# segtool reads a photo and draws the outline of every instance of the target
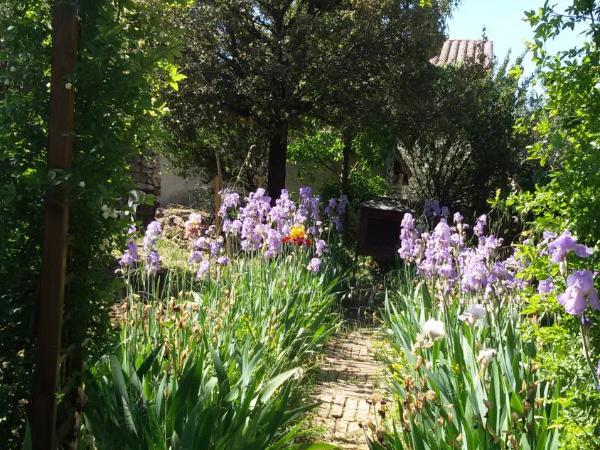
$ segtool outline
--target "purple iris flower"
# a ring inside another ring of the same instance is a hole
[[[430,218],[439,217],[441,214],[441,208],[440,204],[438,200],[425,200],[424,202],[423,209],[423,213],[426,217]]]
[[[127,267],[133,264],[135,261],[131,255],[130,254],[128,250],[126,250],[123,254],[119,261],[119,263],[121,267]]]
[[[341,231],[343,227],[343,223],[341,218],[337,216],[336,216],[332,218],[332,222],[336,230],[337,231]]]
[[[418,265],[419,274],[427,277],[431,277],[435,275],[450,279],[454,279],[456,275],[454,268],[451,240],[451,229],[443,218],[437,225],[432,233],[424,240],[426,244],[424,252],[424,258]]]
[[[280,198],[276,200],[276,204],[269,212],[268,222],[271,223],[274,228],[283,233],[284,228],[291,222],[292,222],[297,208],[295,203],[290,198],[287,190],[283,189]]]
[[[213,239],[215,240],[211,240],[209,245],[209,249],[211,256],[217,256],[222,248],[224,242],[220,239]]]
[[[548,243],[548,250],[553,262],[559,263],[565,260],[569,252],[574,251],[576,255],[582,258],[588,258],[594,251],[582,244],[578,244],[576,239],[571,234],[569,230],[566,230],[554,240]]]
[[[121,266],[128,266],[139,260],[139,255],[137,243],[134,241],[130,241],[127,245],[127,249],[124,253],[123,257],[121,259]]]
[[[222,203],[218,213],[220,217],[226,218],[229,210],[234,209],[238,207],[240,202],[240,198],[238,193],[234,192],[225,191],[224,194]]]
[[[488,284],[488,278],[490,274],[487,268],[486,259],[474,249],[468,249],[464,251],[459,260],[461,268],[461,287],[464,292],[475,292],[486,288]]]
[[[317,257],[318,256],[322,256],[327,250],[327,243],[323,240],[317,240],[315,244]]]
[[[340,215],[344,215],[346,211],[349,204],[349,202],[348,197],[344,194],[342,195],[341,195],[339,199],[338,212]]]
[[[197,263],[203,261],[204,259],[202,252],[198,250],[193,250],[190,255],[189,260],[190,263]]]
[[[589,303],[590,307],[595,310],[600,310],[600,303],[597,290],[595,289],[593,280],[594,276],[592,272],[588,270],[574,271],[567,279],[567,287],[566,291],[558,296],[558,300],[568,314],[577,316],[581,316],[584,312]]]
[[[204,236],[203,236],[201,237],[200,237],[194,241],[194,248],[198,250],[208,250],[210,246],[210,239]]]
[[[303,198],[308,198],[312,196],[312,188],[308,186],[304,186],[299,188],[299,194],[300,198],[305,199]]]
[[[337,204],[337,200],[334,198],[330,198],[328,204],[325,208],[325,212],[328,217],[332,217],[334,214],[336,210]]]
[[[545,280],[540,281],[538,285],[538,292],[539,294],[543,294],[551,292],[554,288],[554,284],[551,278],[550,277]]]
[[[162,233],[161,223],[154,221],[148,225],[143,241],[143,246],[145,251],[148,252],[153,248],[156,242]]]
[[[242,227],[242,223],[240,220],[236,219],[234,220],[225,220],[223,223],[223,230],[226,234],[230,234],[234,236],[236,236],[240,234]]]
[[[231,259],[226,256],[222,256],[217,259],[217,264],[221,266],[225,266],[229,265]]]
[[[320,268],[321,260],[318,258],[312,258],[308,265],[307,264],[307,268],[310,272],[315,273],[319,272]]]
[[[208,272],[210,268],[210,264],[209,260],[203,260],[200,264],[197,272],[196,275],[197,278],[201,278]]]
[[[160,269],[162,265],[162,261],[160,256],[156,250],[151,250],[147,256],[146,260],[147,264],[146,269],[149,274],[152,275],[156,274]]]
[[[267,250],[264,255],[271,258],[276,256],[280,254],[282,249],[282,242],[283,236],[280,232],[275,229],[269,228],[266,233],[267,235]]]
[[[450,237],[450,243],[454,246],[459,248],[463,246],[463,240],[460,234],[456,233],[453,233]]]
[[[400,236],[401,244],[398,251],[400,258],[406,261],[415,261],[420,253],[419,234],[415,227],[415,221],[411,213],[405,213],[405,214],[401,223],[401,229]]]
[[[485,227],[487,224],[487,217],[484,213],[484,215],[479,216],[474,227],[473,228],[474,233],[479,237],[483,236],[485,232]]]
[[[298,224],[301,224],[308,221],[313,223],[320,220],[319,213],[320,198],[317,196],[313,196],[312,188],[308,187],[300,187],[299,192],[299,204],[294,221]]]

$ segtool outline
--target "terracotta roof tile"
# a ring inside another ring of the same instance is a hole
[[[463,40],[449,39],[445,41],[439,54],[430,60],[431,63],[438,66],[442,65],[460,63],[470,60],[479,61],[483,51],[484,58],[483,63],[485,67],[489,67],[493,57],[493,44],[491,41],[473,40]]]

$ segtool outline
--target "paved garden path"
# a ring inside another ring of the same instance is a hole
[[[374,358],[373,349],[377,329],[371,326],[360,325],[352,330],[342,332],[332,339],[325,351],[324,360],[313,395],[313,400],[321,403],[313,416],[313,424],[324,430],[323,441],[334,444],[344,449],[368,449],[362,428],[380,423],[381,419],[378,412],[381,408],[381,391],[379,387],[384,367]]]

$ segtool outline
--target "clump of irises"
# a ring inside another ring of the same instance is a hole
[[[342,229],[345,215],[349,202],[345,195],[330,199],[323,209],[319,196],[314,195],[311,187],[300,187],[298,194],[298,201],[294,201],[287,190],[282,190],[280,197],[273,202],[262,187],[251,193],[244,199],[239,193],[226,190],[221,193],[222,199],[217,224],[208,225],[200,214],[192,213],[184,224],[184,238],[187,242],[190,251],[189,262],[195,269],[198,279],[207,276],[213,266],[225,266],[229,264],[233,255],[240,253],[252,253],[270,259],[280,256],[286,248],[302,248],[312,256],[306,268],[313,273],[319,272],[321,267],[321,259],[328,251],[327,239],[331,232],[337,232]],[[161,267],[161,259],[155,244],[162,234],[161,224],[155,220],[148,227],[143,239],[143,255],[147,272],[152,275],[157,273]],[[127,247],[120,259],[121,272],[133,266],[140,260],[134,229],[129,236]]]
[[[501,259],[499,255],[508,251],[501,238],[489,233],[488,219],[486,215],[479,216],[471,228],[460,213],[454,213],[452,224],[448,223],[449,211],[437,203],[431,202],[426,205],[424,218],[428,224],[433,219],[439,221],[431,232],[418,232],[413,214],[406,213],[401,223],[399,256],[404,262],[416,265],[417,275],[429,281],[442,294],[456,293],[473,295],[482,294],[484,300],[493,297],[502,301],[502,294],[523,289],[531,280],[526,280],[523,272],[528,262],[513,251],[509,258]],[[537,293],[543,297],[555,292],[558,302],[566,313],[580,318],[584,352],[597,384],[600,389],[600,361],[597,370],[591,363],[585,329],[591,324],[586,312],[590,310],[600,311],[600,298],[594,284],[595,274],[589,270],[568,270],[568,255],[573,254],[579,258],[587,258],[592,255],[593,249],[579,243],[568,229],[559,234],[546,230],[536,247],[538,254],[547,257],[550,264],[559,264],[555,273],[561,274],[558,278],[548,277],[537,282]],[[477,324],[485,312],[485,307],[475,304],[468,307],[459,319],[469,324]],[[524,243],[532,246],[531,239]],[[472,234],[467,235],[468,229],[472,229]],[[468,246],[469,239],[473,244]],[[562,285],[564,290],[559,294]]]
[[[162,226],[158,221],[152,221],[147,228],[142,243],[143,256],[146,263],[145,268],[149,275],[155,275],[161,269],[162,261],[157,249],[156,244],[162,234]],[[135,265],[141,259],[139,250],[136,239],[136,229],[134,225],[128,228],[128,239],[127,248],[123,253],[119,261],[121,272]]]
[[[516,277],[524,262],[513,255],[503,261],[497,258],[503,243],[502,239],[492,234],[486,234],[487,218],[484,214],[479,217],[473,227],[473,237],[476,241],[476,245],[472,246],[467,245],[467,232],[470,228],[460,213],[454,213],[452,225],[448,223],[448,208],[441,208],[437,203],[433,211],[440,220],[431,232],[422,232],[417,231],[415,217],[410,213],[405,213],[401,226],[399,255],[406,263],[415,263],[419,277],[431,280],[446,293],[457,290],[467,293],[483,293],[486,298],[510,289],[523,287],[524,281]]]

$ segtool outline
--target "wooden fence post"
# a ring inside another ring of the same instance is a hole
[[[58,368],[61,349],[62,326],[67,250],[67,240],[69,217],[69,194],[67,186],[62,182],[48,191],[45,199],[41,291],[37,313],[38,334],[37,347],[37,362],[34,376],[31,418],[32,442],[34,450],[55,450],[58,445],[56,437],[56,395],[58,387]],[[53,7],[52,28],[52,48],[50,104],[48,136],[48,170],[68,171],[71,167],[74,124],[74,89],[71,78],[75,69],[77,46],[77,24],[75,0],[55,0]]]
[[[222,220],[218,213],[220,209],[222,200],[222,196],[221,192],[223,189],[223,178],[219,154],[215,152],[216,166],[217,170],[217,174],[214,179],[213,204],[214,217],[216,230],[218,235],[221,231]]]

